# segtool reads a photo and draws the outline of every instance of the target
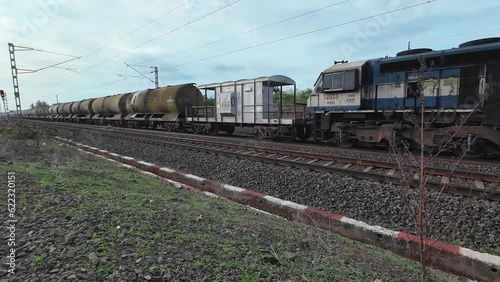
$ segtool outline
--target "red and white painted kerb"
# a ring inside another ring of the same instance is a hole
[[[337,233],[343,236],[366,243],[378,246],[404,256],[415,259],[419,259],[419,240],[417,236],[384,228],[379,226],[375,226],[340,215],[292,202],[283,200],[257,192],[207,179],[166,168],[150,163],[91,147],[57,137],[55,138],[60,141],[80,149],[123,164],[163,179],[182,187],[199,190],[217,195],[217,196],[289,219],[298,221]],[[500,281],[500,257],[478,252],[465,248],[448,244],[440,241],[428,240],[426,244],[428,248],[427,253],[429,261],[434,261],[433,266],[445,271],[464,276],[479,281]]]

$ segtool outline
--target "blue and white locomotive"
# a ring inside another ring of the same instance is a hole
[[[316,141],[329,140],[345,147],[352,146],[356,144],[364,146],[388,145],[389,139],[419,147],[417,135],[420,131],[415,125],[415,119],[422,110],[422,100],[426,127],[423,143],[428,150],[436,150],[446,144],[450,149],[458,154],[467,153],[472,156],[481,156],[488,152],[500,154],[500,37],[467,42],[456,48],[438,51],[430,49],[416,49],[400,52],[396,56],[355,62],[339,63],[323,71],[319,77],[308,100],[307,106],[312,120],[313,136]]]

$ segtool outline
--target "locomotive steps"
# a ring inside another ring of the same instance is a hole
[[[418,258],[418,250],[419,242],[417,237],[413,235],[390,230],[377,226],[371,226],[363,222],[292,202],[282,200],[246,189],[228,185],[165,168],[160,167],[156,165],[70,141],[58,137],[57,140],[71,145],[83,150],[130,166],[135,168],[202,191],[212,193],[224,198],[290,219],[295,220],[337,233],[343,236],[367,243],[373,244],[410,258]],[[434,265],[438,268],[474,279],[484,281],[498,281],[500,277],[500,257],[477,252],[466,248],[450,245],[442,242],[430,240],[426,242],[429,248],[427,255],[434,261]]]

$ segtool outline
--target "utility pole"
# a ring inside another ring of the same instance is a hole
[[[158,88],[159,88],[158,75],[158,67],[156,66],[154,67],[155,79],[155,87]]]
[[[20,122],[22,112],[21,111],[20,93],[19,88],[18,78],[18,74],[36,73],[36,72],[51,68],[61,68],[57,66],[81,58],[81,56],[75,56],[58,53],[54,52],[46,51],[30,47],[16,46],[12,43],[8,43],[10,59],[13,84],[14,90],[14,94],[16,106],[17,118]],[[37,69],[26,69],[18,68],[16,64],[15,51],[36,51],[45,53],[49,53],[63,56],[70,57],[72,58],[65,61]],[[72,71],[76,71],[69,68],[63,68],[64,69]]]
[[[125,63],[126,66],[129,67],[139,74],[144,78],[145,78],[155,84],[155,88],[159,88],[159,74],[158,67],[156,66],[152,67],[142,66],[132,65]],[[154,70],[149,73],[154,73],[154,81],[147,77],[147,76],[136,69],[133,67],[138,67],[154,69]],[[124,75],[118,74],[118,76],[125,77],[138,77],[136,76]]]
[[[58,104],[58,95],[56,93],[56,104]]]
[[[10,57],[11,69],[13,83],[15,100],[16,106],[17,120],[19,121],[21,114],[21,107],[20,96],[18,80],[18,72],[16,64],[15,55],[15,47],[13,43],[8,43],[9,49],[9,53]]]

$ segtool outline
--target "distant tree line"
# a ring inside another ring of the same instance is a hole
[[[40,107],[49,106],[49,104],[47,102],[38,100],[36,102],[31,104],[30,107],[30,109],[37,108],[35,107]]]
[[[312,88],[306,88],[308,89],[301,90],[297,90],[296,97],[296,103],[307,103],[308,98],[312,92]],[[293,90],[285,90],[287,91],[283,91],[282,100],[283,98],[283,105],[292,105],[293,103]],[[280,90],[275,90],[273,96],[273,101],[275,105],[279,105],[280,101]],[[207,102],[208,106],[215,106],[215,98],[211,97],[209,97],[208,99],[207,97]],[[203,104],[204,106],[204,101]]]
[[[306,88],[308,89],[301,90],[297,90],[296,95],[296,103],[307,103],[307,100],[312,92],[312,88]],[[293,103],[293,90],[285,90],[287,91],[283,91],[282,97],[283,101],[283,105],[292,105]],[[280,91],[278,90],[274,92],[273,100],[275,104],[275,105],[279,105],[280,101]]]

